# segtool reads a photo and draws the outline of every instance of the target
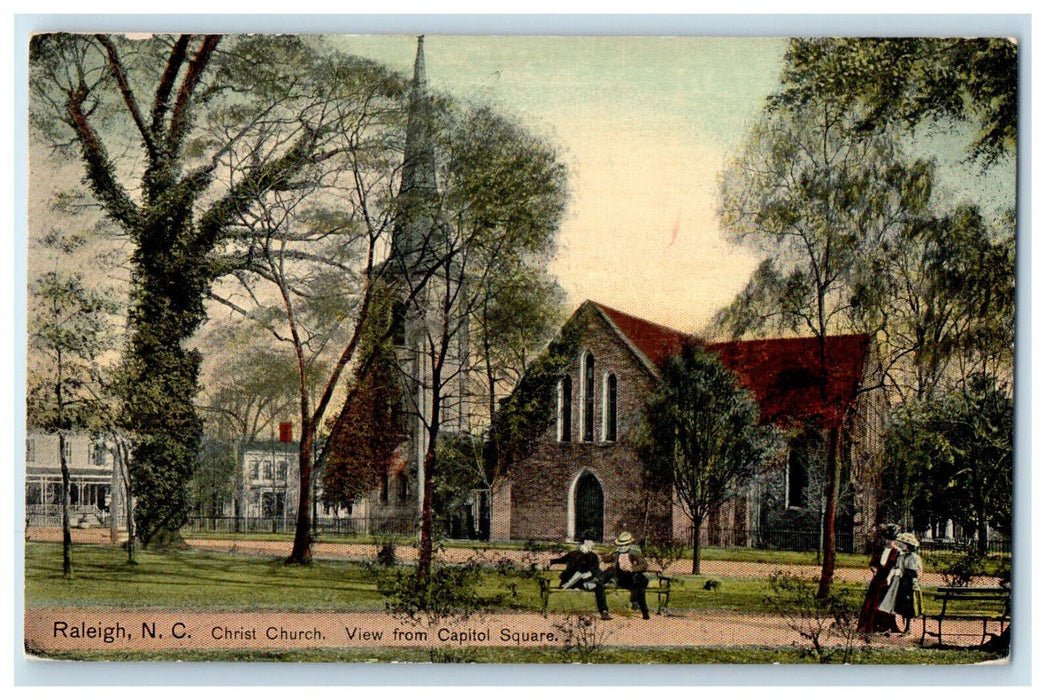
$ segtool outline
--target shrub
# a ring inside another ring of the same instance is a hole
[[[563,639],[562,651],[567,656],[574,658],[581,663],[590,663],[594,657],[604,646],[611,633],[610,627],[601,625],[595,616],[581,613],[567,614],[554,624],[555,629],[559,632]]]
[[[397,543],[397,536],[392,533],[382,533],[373,537],[373,542],[375,550],[374,561],[377,565],[384,567],[390,567],[395,566],[398,562],[396,553]]]
[[[779,570],[769,577],[769,583],[772,593],[767,599],[768,603],[778,610],[790,629],[797,633],[807,644],[801,653],[813,657],[821,663],[841,662],[850,664],[856,654],[859,641],[869,642],[857,632],[857,619],[858,607],[845,586],[835,587],[826,598],[817,597],[818,579],[814,578],[808,579]],[[830,647],[832,639],[838,643]]]
[[[979,549],[972,544],[959,552],[946,555],[933,555],[929,557],[929,562],[932,567],[940,572],[945,586],[968,586],[972,579],[985,573],[988,557],[981,553]]]
[[[662,534],[651,536],[642,548],[643,553],[649,561],[655,565],[660,571],[664,571],[678,560],[684,558],[687,552],[687,545],[668,535]]]

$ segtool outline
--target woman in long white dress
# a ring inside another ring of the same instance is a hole
[[[889,573],[889,587],[879,607],[881,611],[900,616],[904,618],[903,634],[909,633],[911,620],[920,614],[920,577],[923,571],[922,559],[918,553],[920,543],[913,533],[903,533],[896,539],[904,551],[896,560],[896,565]]]

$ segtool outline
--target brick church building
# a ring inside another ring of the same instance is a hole
[[[574,364],[554,388],[552,413],[548,426],[527,457],[515,461],[494,487],[491,536],[495,540],[613,540],[623,529],[644,536],[690,541],[690,523],[670,493],[648,494],[643,487],[643,469],[630,440],[646,398],[657,383],[663,361],[680,352],[689,335],[590,301],[579,307],[568,321],[580,339]],[[817,338],[768,339],[707,344],[756,396],[762,421],[782,428],[786,447],[772,464],[764,465],[754,483],[723,506],[704,528],[703,543],[720,546],[773,546],[756,539],[781,524],[803,522],[805,512],[817,513],[821,500],[822,456],[816,440],[830,427],[840,431],[846,488],[840,518],[839,546],[843,549],[861,549],[876,515],[876,454],[884,416],[877,392],[862,390],[871,369],[868,337],[860,335],[828,336],[825,345],[827,371],[825,381],[821,375],[820,346]]]

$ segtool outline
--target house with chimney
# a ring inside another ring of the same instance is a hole
[[[663,362],[681,351],[690,335],[588,300],[575,311],[563,329],[574,328],[575,352],[564,374],[552,388],[550,421],[525,457],[511,460],[494,490],[490,534],[496,540],[574,541],[586,538],[610,542],[624,529],[638,536],[690,541],[690,523],[671,492],[650,493],[644,487],[644,470],[631,441],[645,401],[659,380]],[[885,414],[878,392],[865,391],[872,368],[870,339],[863,335],[828,336],[821,348],[818,338],[780,338],[706,344],[755,396],[762,420],[783,430],[785,447],[772,463],[758,466],[758,477],[713,514],[704,529],[703,542],[716,546],[812,547],[777,539],[805,529],[817,538],[822,478],[822,436],[832,428],[839,430],[845,489],[839,516],[839,548],[846,550],[862,549],[876,515],[876,456]]]

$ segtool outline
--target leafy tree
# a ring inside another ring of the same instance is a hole
[[[855,285],[854,321],[877,336],[885,360],[887,382],[903,401],[926,401],[954,386],[963,387],[966,379],[976,373],[1007,376],[1011,374],[1014,340],[1015,300],[1014,268],[1015,250],[1012,230],[1001,230],[985,221],[976,206],[962,204],[945,215],[925,217],[881,245],[878,254],[860,262],[860,272]]]
[[[472,361],[465,374],[469,375],[469,392],[481,386],[485,404],[485,424],[490,427],[486,434],[473,434],[468,430],[441,435],[437,458],[437,510],[474,490],[481,489],[491,493],[496,480],[503,470],[498,454],[502,428],[495,428],[499,420],[499,406],[525,376],[540,347],[552,337],[557,327],[562,290],[544,269],[517,257],[498,261],[499,268],[487,279],[477,307],[471,310],[469,337]],[[544,393],[548,397],[550,386]]]
[[[881,244],[926,213],[932,185],[931,165],[925,162],[902,163],[894,141],[884,134],[858,135],[852,127],[850,114],[830,105],[810,103],[795,111],[767,111],[751,132],[746,142],[721,173],[721,223],[727,234],[764,256],[746,289],[719,321],[736,335],[773,327],[811,333],[821,341],[834,331],[848,327],[860,262],[880,249]]]
[[[915,404],[906,404],[900,409],[888,438],[886,457],[892,478],[887,479],[889,502],[899,509],[899,516],[911,515],[916,524],[952,519],[975,533],[980,554],[987,551],[987,525],[992,525],[1001,532],[1010,534],[1012,522],[1013,398],[992,378],[977,374],[964,386]]]
[[[295,413],[299,381],[295,368],[282,352],[258,337],[258,329],[231,320],[216,324],[200,343],[206,355],[204,396],[199,408],[205,421],[205,431],[200,468],[193,476],[194,506],[200,508],[204,503],[201,497],[210,493],[216,502],[233,499],[235,518],[240,517],[244,484],[241,467],[245,448],[251,442],[273,435],[278,423]],[[311,376],[312,388],[318,380]]]
[[[480,358],[481,372],[486,387],[488,422],[492,425],[497,415],[499,398],[508,395],[523,377],[531,360],[558,329],[564,295],[558,284],[538,262],[511,257],[502,261],[500,269],[486,282],[487,288],[473,312],[471,337],[474,354]]]
[[[231,458],[230,446],[224,441],[206,437],[203,441],[199,461],[199,468],[195,471],[191,484],[192,501],[198,514],[205,517],[222,517],[224,505],[235,495],[239,463]]]
[[[784,88],[771,98],[772,104],[795,109],[812,101],[827,102],[833,100],[856,111],[855,123],[862,132],[915,127],[927,123],[965,124],[975,131],[970,154],[986,163],[1013,156],[1016,147],[1018,98],[1017,94],[1018,48],[1015,41],[1004,38],[811,38],[790,40],[781,80]]]
[[[749,390],[741,386],[736,376],[722,364],[717,356],[700,348],[688,346],[662,368],[660,383],[646,402],[636,440],[639,453],[648,471],[657,482],[671,485],[677,497],[677,502],[692,523],[692,573],[699,573],[701,528],[707,517],[740,491],[763,467],[772,455],[775,436],[771,430],[758,424],[759,410]]]
[[[31,115],[36,132],[64,154],[77,156],[84,167],[84,180],[99,207],[131,243],[132,282],[124,410],[134,441],[132,468],[140,537],[144,543],[164,542],[175,536],[190,507],[186,487],[196,459],[202,428],[192,402],[198,387],[200,355],[187,344],[206,316],[205,299],[218,279],[247,264],[241,219],[262,193],[294,192],[301,187],[304,170],[343,152],[337,139],[351,131],[344,119],[358,116],[364,95],[392,90],[391,76],[374,64],[320,50],[319,42],[296,37],[155,36],[135,39],[104,35],[41,34],[32,38],[30,67]]]
[[[68,434],[74,430],[98,430],[104,421],[100,365],[113,340],[109,316],[116,312],[116,306],[107,296],[87,286],[81,274],[52,271],[43,274],[33,281],[30,290],[29,364],[30,368],[27,396],[28,425],[58,434],[63,540],[63,575],[72,577],[72,544],[69,506],[71,477],[66,452]]]
[[[883,132],[859,132],[854,125],[854,113],[835,102],[813,100],[794,107],[768,109],[721,175],[721,223],[726,233],[765,256],[747,287],[717,321],[738,333],[769,328],[809,332],[819,341],[821,376],[826,374],[825,340],[832,332],[849,327],[857,300],[856,290],[861,264],[881,249],[882,244],[925,214],[931,191],[931,169],[926,162],[902,163],[893,139]],[[838,428],[829,428],[827,438],[823,567],[819,594],[826,595],[832,582],[836,553],[835,530],[840,490],[840,437]]]
[[[429,209],[409,213],[426,221],[431,232],[422,249],[422,259],[430,261],[430,279],[422,281],[422,293],[405,297],[407,325],[407,350],[417,356],[421,372],[404,372],[411,419],[419,421],[424,433],[421,534],[418,578],[426,580],[431,565],[434,498],[439,440],[441,433],[468,429],[477,396],[469,389],[474,367],[470,342],[478,312],[514,259],[529,261],[530,267],[541,268],[551,255],[566,201],[566,172],[552,147],[515,123],[486,108],[471,108],[456,112],[432,111],[439,149],[436,153],[439,176],[434,193],[438,201]],[[412,289],[421,276],[414,265],[401,267],[403,285]]]
[[[358,357],[360,367],[372,366],[390,332],[391,288],[384,275],[394,261],[379,256],[392,246],[394,184],[400,174],[397,146],[400,117],[404,115],[399,81],[378,91],[370,76],[338,75],[345,82],[354,81],[362,98],[356,113],[346,115],[350,127],[335,140],[339,155],[304,168],[304,183],[294,192],[256,191],[239,223],[240,235],[248,244],[247,262],[227,289],[212,294],[213,299],[270,336],[286,353],[286,365],[294,372],[295,408],[299,421],[298,467],[300,484],[313,484],[316,458],[327,459],[329,444],[317,450],[318,438],[345,369]],[[310,563],[311,488],[299,490],[296,531],[288,563]],[[337,457],[337,469],[331,476],[344,482],[336,493],[337,502],[350,496],[363,482],[349,479],[348,464]],[[424,281],[416,281],[410,295],[419,293]],[[371,410],[360,404],[354,410]],[[332,426],[341,433],[339,421]]]

